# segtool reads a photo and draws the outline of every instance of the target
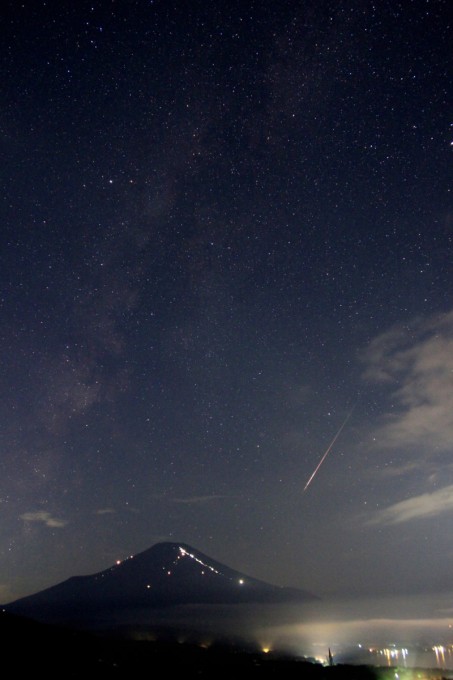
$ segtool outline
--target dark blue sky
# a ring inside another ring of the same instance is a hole
[[[78,573],[95,572],[160,540],[180,540],[255,577],[324,594],[423,592],[451,587],[453,488],[453,345],[451,37],[447,2],[324,2],[111,2],[8,2],[2,13],[0,49],[1,207],[0,602],[20,596]],[[353,413],[306,492],[305,484],[353,406]]]

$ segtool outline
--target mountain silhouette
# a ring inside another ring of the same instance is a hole
[[[80,622],[94,618],[98,620],[121,622],[124,613],[130,617],[131,611],[143,612],[157,608],[189,604],[222,605],[261,603],[274,604],[304,602],[317,598],[302,590],[277,586],[252,578],[214,560],[186,544],[165,542],[160,543],[101,572],[91,575],[73,577],[61,583],[32,595],[17,600],[3,607],[9,612],[41,621],[58,622]]]

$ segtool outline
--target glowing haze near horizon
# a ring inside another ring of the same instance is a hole
[[[96,572],[161,540],[183,541],[238,570],[274,583],[304,588],[322,596],[396,595],[451,590],[453,549],[453,311],[451,39],[447,2],[314,2],[82,2],[6,2],[1,25],[1,200],[0,601],[14,599],[74,575]],[[304,494],[304,487],[355,403],[355,409]]]

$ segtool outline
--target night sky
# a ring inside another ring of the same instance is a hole
[[[1,236],[0,299],[0,601],[6,602],[77,574],[94,573],[161,540],[182,541],[241,571],[277,584],[303,587],[321,596],[419,593],[453,588],[453,271],[451,31],[448,0],[169,1],[165,0],[11,1],[4,4],[0,23]],[[343,429],[305,492],[307,482],[342,425]]]

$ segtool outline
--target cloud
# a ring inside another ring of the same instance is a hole
[[[67,525],[68,523],[67,521],[53,517],[49,512],[43,511],[37,511],[33,512],[27,512],[20,515],[20,519],[26,522],[41,522],[45,524],[45,526],[53,528],[61,528]]]
[[[108,507],[110,508],[102,508],[95,511],[95,514],[99,515],[114,514],[116,513],[115,509]]]
[[[12,596],[12,592],[11,588],[8,584],[0,583],[0,602],[4,603],[9,600],[10,600]]]
[[[363,379],[389,386],[392,391],[391,395],[396,406],[395,413],[388,416],[374,434],[378,445],[388,447],[424,446],[425,452],[450,449],[453,435],[453,312],[425,319],[419,319],[405,326],[397,326],[373,339],[363,357],[365,367]]]
[[[379,473],[381,478],[392,478],[401,477],[419,469],[419,463],[415,461],[399,464],[398,465],[394,460],[390,465],[386,465],[380,469]],[[376,473],[374,469],[371,474],[375,475]],[[429,481],[435,482],[434,478]]]
[[[172,503],[183,504],[201,504],[225,498],[227,497],[223,495],[216,495],[207,495],[197,496],[182,498],[174,498],[170,499]]]
[[[183,497],[174,497],[170,496],[165,493],[155,493],[150,495],[156,500],[161,500],[169,503],[189,505],[192,505],[208,503],[214,501],[223,499],[228,497],[227,495],[215,494],[202,495],[198,495]]]
[[[391,525],[398,524],[414,519],[435,517],[439,515],[453,511],[453,485],[450,485],[431,493],[426,493],[406,499],[390,506],[378,512],[369,522],[369,524]]]

